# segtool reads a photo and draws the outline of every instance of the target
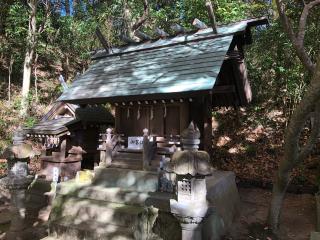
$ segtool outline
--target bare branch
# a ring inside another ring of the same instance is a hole
[[[299,39],[295,34],[293,30],[292,25],[290,21],[285,12],[285,7],[282,1],[283,0],[276,0],[276,3],[281,21],[285,31],[288,35],[292,43],[299,58],[304,66],[309,72],[313,73],[315,70],[315,63],[313,63],[310,57],[306,51],[304,47],[304,34],[303,36],[299,34],[298,35],[298,36],[302,36],[302,41],[299,41]],[[305,28],[306,22],[304,23],[306,20],[310,9],[316,5],[317,5],[320,0],[316,0],[306,5],[303,12],[307,15],[302,15],[300,16],[304,19],[302,20],[300,19],[301,24],[301,28]],[[317,4],[314,3],[316,2]]]
[[[289,37],[291,41],[295,41],[295,36],[294,32],[292,28],[292,25],[290,21],[285,12],[285,7],[281,0],[276,0],[276,4],[278,9],[279,15],[284,28]]]
[[[297,42],[301,45],[303,45],[305,34],[307,20],[309,13],[310,10],[317,5],[319,5],[320,4],[320,0],[316,0],[309,3],[310,4],[305,4],[303,11],[300,17],[298,32],[297,37]]]
[[[140,28],[140,27],[147,19],[149,15],[149,5],[148,0],[143,0],[144,9],[144,13],[143,14],[133,25],[131,29],[133,31],[134,31]]]
[[[43,20],[40,25],[38,29],[38,33],[42,33],[45,29],[47,21],[51,14],[51,4],[49,0],[44,1],[43,3],[45,7],[45,15]]]

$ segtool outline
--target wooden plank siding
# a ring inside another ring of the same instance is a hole
[[[123,106],[116,107],[116,129],[117,133],[125,134],[125,136],[142,136],[144,127],[145,128],[149,129],[149,133],[153,135],[163,136],[167,135],[180,135],[181,131],[185,129],[188,125],[189,121],[189,103],[174,103],[165,105],[161,104],[154,105],[130,106],[125,107]],[[151,119],[151,110],[153,107],[153,119]],[[138,110],[140,107],[140,117],[138,120]],[[130,113],[128,116],[128,110],[129,109]]]

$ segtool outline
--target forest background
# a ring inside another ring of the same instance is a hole
[[[34,1],[37,5],[36,19],[37,25],[34,60],[32,64],[31,87],[28,96],[28,103],[27,115],[21,117],[22,99],[21,93],[24,64],[28,38],[30,9],[29,1],[0,0],[0,152],[11,143],[13,131],[19,126],[33,126],[63,91],[59,81],[60,73],[69,85],[78,74],[82,74],[89,67],[91,54],[102,47],[96,35],[97,26],[102,32],[110,46],[114,46],[124,44],[119,36],[128,33],[131,26],[143,19],[140,29],[153,37],[156,26],[172,34],[170,27],[173,23],[178,23],[188,29],[193,30],[192,21],[196,18],[210,25],[204,0],[65,0]],[[247,108],[233,109],[217,109],[213,112],[214,124],[214,139],[215,153],[214,164],[219,168],[235,171],[239,180],[265,186],[270,186],[274,172],[283,154],[284,130],[293,111],[301,99],[310,80],[310,76],[296,55],[290,41],[281,26],[275,3],[270,0],[212,0],[218,24],[226,24],[243,19],[265,16],[269,18],[269,25],[254,30],[254,43],[246,48],[246,62],[254,95],[253,101]],[[311,189],[320,184],[318,173],[320,169],[317,150],[292,172],[293,185],[302,187],[294,190]],[[306,31],[305,46],[312,59],[320,49],[320,29],[317,25],[320,21],[320,10],[310,12]],[[296,28],[304,4],[302,0],[287,0],[287,13]],[[0,162],[0,169],[5,169],[6,162]]]

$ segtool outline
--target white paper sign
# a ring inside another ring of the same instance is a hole
[[[128,149],[134,149],[138,150],[143,149],[143,137],[139,136],[140,137],[128,137]]]
[[[60,172],[59,168],[55,167],[53,167],[53,177],[52,181],[54,182],[58,182],[59,178]]]

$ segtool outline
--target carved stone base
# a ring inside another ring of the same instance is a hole
[[[174,215],[179,221],[181,226],[182,234],[182,240],[201,240],[202,238],[202,226],[201,221],[202,223],[203,218],[199,217],[194,218],[190,217],[185,217],[177,215],[174,214]]]

